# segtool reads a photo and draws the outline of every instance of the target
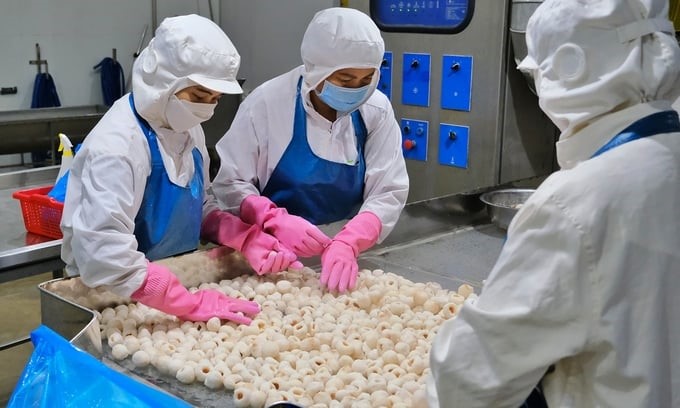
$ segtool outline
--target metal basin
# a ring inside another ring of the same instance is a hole
[[[480,196],[480,200],[487,205],[487,211],[493,224],[506,231],[512,219],[524,203],[535,191],[534,189],[503,189],[484,193]]]

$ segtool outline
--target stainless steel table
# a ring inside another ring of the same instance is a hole
[[[27,232],[24,225],[19,201],[11,197],[14,191],[53,184],[58,173],[59,165],[41,168],[0,174],[0,212],[2,219],[0,223],[0,283],[37,274],[53,271],[55,276],[59,276],[64,265],[60,258],[61,241]]]
[[[385,241],[363,254],[359,259],[359,268],[380,269],[400,275],[414,282],[438,282],[444,289],[455,290],[461,283],[469,283],[479,289],[498,257],[505,239],[505,232],[490,224],[483,205],[479,203],[476,196],[458,195],[407,205],[395,229]],[[99,358],[106,364],[128,376],[153,385],[176,396],[193,405],[204,407],[235,407],[230,391],[215,392],[200,384],[187,385],[161,374],[154,367],[138,368],[128,359],[123,361],[113,360],[107,344],[101,342],[99,326],[95,313],[60,297],[58,293],[50,288],[50,281],[40,285],[43,323],[71,341],[75,345]],[[340,229],[343,222],[320,227],[327,233],[332,235]],[[306,265],[316,270],[320,269],[318,258],[304,260]],[[55,285],[63,280],[56,280]]]

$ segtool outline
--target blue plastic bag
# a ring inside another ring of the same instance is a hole
[[[133,407],[137,408],[152,407],[191,407],[187,403],[168,394],[143,384],[108,367],[92,356],[76,348],[65,339],[42,324],[30,334],[35,348],[17,383],[8,404],[9,408],[39,407],[62,408],[91,407]]]

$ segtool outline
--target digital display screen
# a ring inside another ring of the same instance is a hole
[[[370,15],[381,30],[388,32],[408,32],[431,33],[451,34],[463,31],[470,21],[474,10],[474,0],[370,0]]]

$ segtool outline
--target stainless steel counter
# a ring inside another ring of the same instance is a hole
[[[0,283],[36,274],[52,271],[59,271],[64,267],[60,257],[61,240],[56,240],[27,232],[24,225],[19,201],[11,197],[14,191],[53,184],[57,176],[59,168],[57,165],[43,168],[0,174],[0,212],[2,219],[0,226]]]
[[[0,144],[0,154],[6,154],[45,150],[51,150],[55,152],[58,145],[57,133],[66,133],[74,144],[80,143],[101,118],[108,108],[101,105],[91,105],[87,106],[77,106],[18,110],[0,112],[0,136],[3,140]]]
[[[490,224],[483,206],[477,203],[477,196],[459,195],[407,205],[394,231],[384,242],[363,254],[358,260],[361,269],[380,269],[400,275],[414,282],[436,282],[446,289],[455,290],[463,283],[469,283],[479,291],[484,280],[493,266],[505,240],[505,232]],[[151,384],[194,405],[204,407],[235,407],[231,393],[224,390],[213,391],[200,384],[185,385],[172,378],[162,375],[152,365],[143,369],[136,368],[130,360],[116,361],[111,358],[111,351],[106,344],[102,344],[99,334],[99,326],[94,313],[60,298],[45,284],[41,284],[41,302],[43,313],[43,323],[69,339],[72,343],[98,357],[106,364],[125,374]],[[320,266],[317,259],[305,259],[305,264],[319,271]],[[325,226],[321,228],[330,234],[339,229],[342,223]]]

